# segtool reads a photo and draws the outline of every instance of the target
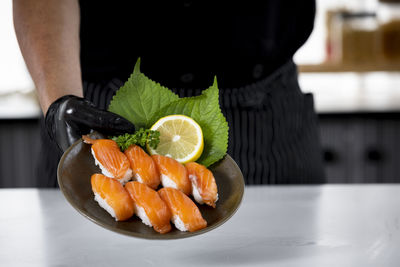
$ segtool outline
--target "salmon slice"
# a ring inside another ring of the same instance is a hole
[[[143,223],[153,228],[158,232],[162,234],[169,232],[171,229],[170,220],[172,215],[167,205],[161,198],[157,192],[145,184],[135,181],[131,182],[128,182],[125,187],[133,201],[135,208],[135,214],[141,219]]]
[[[105,176],[117,179],[119,181],[123,184],[131,179],[132,175],[132,170],[131,170],[129,161],[125,154],[121,152],[116,142],[110,139],[91,139],[89,136],[85,135],[81,137],[86,144],[92,144],[91,151],[95,160],[95,164],[99,166]]]
[[[204,166],[195,162],[190,162],[185,165],[185,167],[187,170],[189,179],[192,184],[192,194],[195,200],[200,204],[206,204],[214,208],[217,206],[215,204],[218,199],[218,194],[217,187],[214,176],[211,171]]]
[[[160,176],[157,169],[156,165],[151,156],[148,155],[141,147],[136,145],[131,145],[124,153],[127,157],[130,163],[130,166],[133,172],[133,176],[137,182],[141,182],[147,185],[153,189],[157,189],[160,183]]]
[[[162,182],[163,187],[171,187],[180,190],[188,196],[191,192],[191,183],[188,177],[186,169],[181,163],[172,158],[160,155],[151,155],[154,161],[160,174],[161,184]]]
[[[194,202],[186,195],[179,190],[172,188],[161,188],[158,192],[169,208],[172,214],[172,220],[177,229],[184,231],[188,231],[193,232],[204,228],[207,226],[207,222],[203,218],[198,208]]]
[[[120,182],[113,178],[107,177],[101,174],[93,174],[91,177],[92,192],[93,191],[95,196],[94,200],[98,202],[100,206],[108,212],[117,221],[121,221],[126,220],[133,216],[134,212],[134,206],[129,194],[121,184]]]

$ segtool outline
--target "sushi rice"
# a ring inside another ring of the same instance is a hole
[[[136,204],[134,204],[135,210],[135,214],[141,219],[144,224],[150,226],[148,227],[152,227],[153,226],[144,209],[144,208]]]
[[[101,207],[107,211],[117,222],[116,214],[113,208],[108,204],[106,200],[101,197],[98,193],[94,192],[95,198],[94,196],[95,201],[97,201],[100,206]]]
[[[176,189],[178,189],[178,187],[176,183],[170,178],[167,175],[161,174],[161,182],[163,186],[164,187],[168,187]]]
[[[142,178],[141,177],[138,173],[135,173],[133,177],[135,179],[132,179],[141,183],[144,183]]]
[[[204,201],[202,197],[200,192],[199,191],[199,187],[197,186],[196,177],[195,175],[189,175],[189,178],[191,182],[192,186],[192,194],[196,202],[200,204],[204,204]],[[218,200],[218,195],[217,193],[216,197],[215,204]]]
[[[95,165],[99,166],[99,167],[101,170],[103,175],[104,175],[111,178],[115,178],[113,174],[112,174],[100,163],[96,157],[93,149],[91,149],[91,152],[95,160]],[[122,184],[123,185],[129,181],[131,180],[132,176],[132,170],[129,168],[126,172],[123,178],[117,180]]]
[[[202,199],[201,195],[199,191],[199,188],[197,187],[196,178],[194,175],[189,175],[189,179],[191,180],[192,186],[192,194],[196,202],[198,202],[200,204],[204,204],[203,197]]]
[[[188,229],[185,225],[181,218],[177,215],[173,215],[171,219],[171,220],[177,229],[181,231],[188,231]]]

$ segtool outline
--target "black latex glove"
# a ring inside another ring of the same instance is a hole
[[[135,126],[127,120],[116,114],[96,108],[95,105],[86,99],[71,95],[67,95],[60,98],[51,104],[47,112],[45,119],[45,124],[48,132],[51,138],[63,152],[84,134],[88,134],[91,130],[95,130],[105,135],[119,135],[125,133],[133,133],[135,130]]]

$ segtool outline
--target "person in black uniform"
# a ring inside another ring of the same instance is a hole
[[[229,3],[198,1],[163,2],[135,1],[96,2],[63,0],[57,1],[28,1],[14,0],[14,19],[16,32],[24,58],[37,88],[41,106],[46,117],[42,126],[43,158],[39,176],[39,186],[56,186],[55,170],[62,151],[83,134],[92,129],[114,133],[134,131],[134,126],[119,116],[105,111],[113,95],[129,76],[138,57],[142,59],[141,69],[148,77],[172,89],[181,96],[197,95],[211,84],[216,74],[220,91],[220,105],[229,125],[229,137],[228,152],[240,166],[247,184],[324,183],[324,175],[312,95],[302,93],[298,85],[297,70],[292,58],[294,54],[308,38],[313,28],[315,9],[315,0],[299,1],[270,0],[253,3]]]

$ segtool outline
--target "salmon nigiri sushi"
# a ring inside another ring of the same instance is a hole
[[[107,177],[101,174],[93,174],[91,177],[92,192],[93,191],[95,196],[94,199],[98,202],[100,206],[108,212],[117,221],[121,221],[126,220],[133,216],[134,212],[134,208],[133,203],[128,193],[124,187],[117,180],[113,178]]]
[[[148,155],[141,147],[136,145],[133,145],[126,149],[124,153],[127,157],[130,163],[131,168],[133,172],[133,176],[136,181],[143,183],[147,185],[153,189],[157,189],[160,183],[160,176],[157,169],[156,165],[151,156]]]
[[[154,161],[160,174],[161,182],[164,187],[171,187],[180,190],[188,196],[191,192],[191,183],[188,177],[186,168],[179,162],[172,158],[160,155],[151,155]]]
[[[215,208],[215,204],[218,199],[218,194],[217,187],[214,176],[211,171],[204,166],[198,163],[194,162],[190,162],[185,165],[187,170],[189,179],[192,185],[192,194],[195,200],[200,204],[206,204]]]
[[[162,234],[169,232],[171,229],[170,220],[172,215],[167,205],[161,198],[157,192],[146,185],[137,181],[128,182],[125,187],[129,193],[133,201],[135,209],[135,214],[141,219],[143,223],[153,228],[158,232]]]
[[[92,144],[91,151],[93,156],[95,160],[95,164],[99,166],[103,174],[108,177],[115,178],[123,184],[130,180],[132,176],[132,172],[129,161],[125,154],[121,152],[117,144],[114,140],[108,139],[92,139],[87,135],[82,136],[84,142],[88,144]]]
[[[207,222],[203,218],[198,208],[194,202],[186,195],[180,191],[176,189],[172,188],[161,188],[158,192],[169,208],[172,214],[172,221],[178,230],[183,231],[188,231],[193,232],[204,228],[207,226]]]

